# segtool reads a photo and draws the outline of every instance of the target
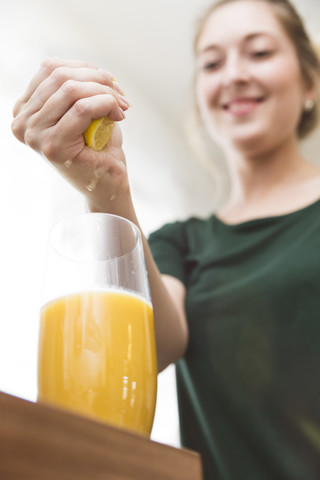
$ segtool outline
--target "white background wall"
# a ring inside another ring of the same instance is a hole
[[[191,45],[194,20],[209,0],[162,0],[158,3],[147,0],[54,0],[0,0],[0,106],[0,203],[1,207],[0,252],[1,311],[0,322],[0,390],[31,400],[36,399],[36,373],[38,318],[41,301],[41,288],[48,231],[56,220],[70,213],[83,211],[83,200],[42,158],[14,139],[10,129],[14,101],[20,96],[43,58],[54,56],[87,60],[113,72],[132,104],[123,126],[124,144],[137,212],[146,234],[165,222],[194,214],[205,215],[212,211],[220,198],[221,176],[214,180],[210,169],[205,169],[199,161],[209,150],[198,147],[199,136],[190,123],[190,114],[192,107],[192,64]],[[156,440],[178,446],[178,422],[173,368],[169,367],[159,378],[159,395],[155,422],[152,437]],[[318,0],[294,2],[300,6],[313,35],[319,32],[320,10]],[[304,147],[310,158],[317,160],[319,149],[319,131]],[[220,162],[219,151],[213,147],[209,152]]]

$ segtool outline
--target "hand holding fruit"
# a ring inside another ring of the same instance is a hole
[[[125,118],[125,112],[129,105],[111,74],[86,63],[51,59],[42,63],[23,96],[14,106],[12,129],[15,136],[48,159],[68,181],[87,196],[97,209],[105,210],[109,201],[129,190],[124,153],[122,149],[122,137],[117,123]],[[87,143],[93,147],[99,147],[101,128],[103,133],[105,126],[110,130],[109,140],[104,149],[97,151],[86,145],[83,135],[85,131]]]

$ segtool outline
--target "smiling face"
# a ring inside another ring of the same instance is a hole
[[[295,48],[270,5],[262,1],[242,0],[222,5],[212,12],[205,24],[198,41],[196,59],[197,65],[196,96],[201,116],[211,136],[224,148],[232,148],[242,152],[258,154],[273,148],[282,142],[295,139],[298,125],[305,101],[310,95],[303,80]]]

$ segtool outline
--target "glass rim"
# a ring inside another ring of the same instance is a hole
[[[135,223],[128,219],[119,215],[102,212],[85,212],[81,213],[71,214],[62,218],[54,223],[49,230],[48,238],[50,246],[56,254],[70,262],[81,264],[100,264],[116,262],[126,257],[131,254],[141,246],[142,249],[142,242],[141,231]],[[112,258],[99,260],[97,259],[88,260],[71,257],[63,252],[54,244],[53,239],[54,231],[73,220],[80,218],[93,217],[114,218],[119,221],[129,225],[134,233],[135,237],[135,245],[125,253],[121,255],[116,255]]]

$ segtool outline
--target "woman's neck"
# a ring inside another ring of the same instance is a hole
[[[229,169],[231,185],[231,189],[228,202],[221,210],[219,216],[227,221],[239,221],[271,215],[276,215],[297,208],[304,203],[320,197],[320,168],[308,162],[301,156],[297,140],[292,140],[277,148],[261,154],[247,155],[229,151],[227,157],[227,162]]]
[[[238,152],[228,152],[227,159],[231,182],[231,196],[236,199],[252,201],[272,191],[280,185],[282,186],[300,175],[300,171],[305,162],[301,156],[296,142],[291,141],[267,152],[251,154],[242,154]]]

